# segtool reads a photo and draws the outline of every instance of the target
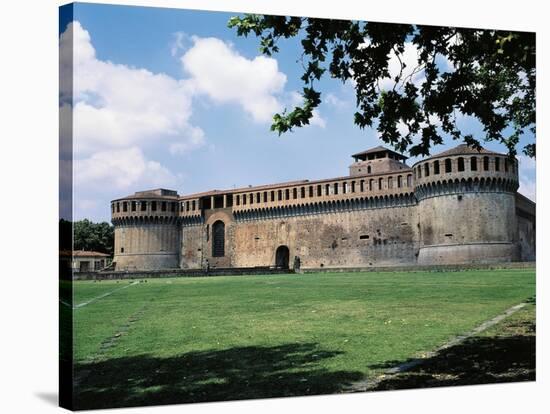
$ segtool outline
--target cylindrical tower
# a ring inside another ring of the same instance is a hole
[[[178,268],[179,264],[179,240],[178,195],[176,191],[161,189],[137,192],[133,195],[112,201],[111,206],[112,222],[115,228],[114,258],[115,270],[154,270]]]
[[[419,162],[413,166],[415,182],[415,194],[418,200],[420,246],[417,263],[424,265],[443,264],[488,263],[518,260],[516,201],[516,191],[518,187],[518,162],[506,155],[485,150],[478,151],[466,145],[460,145],[454,148]]]

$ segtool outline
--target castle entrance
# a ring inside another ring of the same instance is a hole
[[[277,248],[276,252],[275,265],[277,268],[288,269],[289,267],[289,249],[286,245],[282,245]]]

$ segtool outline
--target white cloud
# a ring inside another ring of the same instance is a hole
[[[379,80],[379,86],[381,90],[389,90],[393,88],[395,84],[395,78],[400,75],[402,80],[409,77],[412,83],[419,88],[425,79],[425,74],[423,69],[421,70],[418,69],[418,62],[419,52],[417,46],[411,42],[406,42],[404,45],[404,52],[398,56],[393,50],[389,53],[388,70],[390,76]],[[442,71],[449,71],[452,67],[452,63],[445,57],[441,55],[436,55],[436,62]],[[402,73],[401,72],[402,62],[405,66]],[[399,87],[403,86],[401,82],[398,86]]]
[[[193,36],[193,45],[181,58],[182,66],[185,72],[191,76],[190,82],[193,86],[194,92],[206,95],[216,103],[237,103],[257,122],[267,122],[271,121],[273,114],[281,110],[282,106],[277,96],[282,92],[287,79],[285,74],[278,70],[278,62],[274,59],[262,56],[258,56],[253,59],[248,59],[242,56],[230,45],[217,38],[201,38]]]
[[[406,42],[404,45],[404,52],[398,56],[394,51],[389,53],[388,70],[391,77],[380,79],[379,82],[379,87],[383,90],[388,90],[393,88],[395,84],[395,78],[400,75],[401,67],[401,63],[406,64],[400,79],[411,76],[411,81],[417,86],[424,78],[422,71],[418,73],[414,73],[416,68],[418,65],[418,48],[412,42]]]
[[[191,37],[184,32],[176,32],[174,33],[173,34],[173,40],[170,51],[171,51],[171,56],[174,57],[182,50],[184,50],[187,48],[191,41]]]
[[[535,180],[531,180],[526,177],[522,177],[521,179],[520,177],[520,183],[518,191],[525,196],[533,201],[536,201],[536,182]]]
[[[533,158],[523,155],[518,155],[520,171],[521,170],[526,172],[529,171],[536,171],[536,160]]]
[[[345,108],[349,106],[351,102],[342,99],[338,97],[334,94],[332,93],[328,93],[325,98],[324,101],[329,105],[339,109]]]
[[[319,111],[315,109],[315,110],[312,111],[313,115],[311,119],[310,120],[310,125],[317,126],[321,128],[325,128],[326,126],[326,121],[321,115]]]
[[[184,154],[202,146],[204,143],[204,134],[203,130],[199,128],[196,128],[191,131],[190,138],[187,142],[180,142],[172,143],[169,148],[171,154]]]
[[[176,177],[165,168],[161,166],[158,162],[147,160],[140,149],[136,147],[132,148],[97,152],[88,158],[75,160],[73,165],[75,176],[75,189],[93,189],[97,190],[114,188],[119,190],[123,190],[136,185],[145,188],[149,186],[170,186],[176,182]]]
[[[523,155],[518,155],[519,165],[519,173],[520,181],[519,192],[534,201],[536,200],[536,160],[530,157]]]
[[[60,61],[62,77],[60,86],[61,110],[65,115],[72,110],[72,126],[67,123],[61,125],[61,133],[74,138],[74,166],[75,184],[98,189],[105,185],[122,190],[138,184],[142,187],[153,185],[169,186],[178,178],[159,163],[147,158],[150,149],[164,149],[175,157],[205,145],[205,133],[200,127],[191,123],[194,98],[201,95],[209,97],[215,104],[224,103],[237,104],[257,122],[270,122],[274,113],[282,109],[280,99],[287,77],[279,71],[276,59],[259,56],[251,59],[241,56],[232,46],[216,38],[189,37],[182,32],[175,33],[170,51],[173,57],[186,50],[181,59],[182,67],[188,76],[181,80],[167,75],[98,58],[89,33],[78,21],[71,22],[60,38]],[[324,120],[317,114],[312,123],[324,127]]]
[[[178,80],[164,74],[156,74],[141,68],[137,68],[98,59],[89,34],[78,21],[71,22],[60,38],[61,85],[62,119],[70,119],[66,111],[72,110],[72,128],[75,163],[75,184],[97,187],[108,184],[123,189],[141,180],[143,186],[152,184],[165,186],[174,181],[171,173],[157,162],[148,160],[143,153],[144,149],[156,147],[163,141],[174,155],[204,145],[204,131],[190,123],[193,93],[191,84],[186,80]],[[71,134],[71,126],[61,123],[61,134]],[[71,85],[71,71],[74,80]]]
[[[98,207],[98,200],[80,199],[79,200],[75,200],[76,208],[82,210],[92,210]]]
[[[74,41],[73,71],[74,75],[73,94],[74,98],[73,129],[76,155],[90,154],[96,151],[111,148],[126,148],[136,145],[144,145],[156,143],[160,140],[176,141],[184,144],[193,139],[194,130],[198,127],[190,125],[189,119],[192,113],[192,92],[186,80],[177,80],[163,74],[155,74],[147,70],[114,63],[97,59],[89,34],[77,21],[72,23],[61,37],[61,49],[69,46],[71,31]],[[70,57],[68,53],[63,52],[62,60]]]

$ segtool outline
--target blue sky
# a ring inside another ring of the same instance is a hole
[[[326,178],[347,175],[351,154],[381,144],[375,130],[361,130],[353,124],[354,94],[352,85],[328,79],[319,84],[324,99],[311,125],[280,137],[269,131],[272,112],[294,105],[301,87],[301,65],[295,61],[300,53],[297,41],[283,41],[278,54],[270,58],[260,56],[257,39],[237,37],[235,31],[227,28],[227,21],[234,13],[209,12],[154,8],[88,4],[75,4],[73,17],[60,15],[60,42],[62,61],[64,45],[74,44],[75,105],[74,110],[74,219],[88,218],[95,221],[110,220],[109,200],[149,188],[164,187],[177,190],[180,194],[293,180]],[[520,157],[521,192],[533,198],[535,193],[535,174],[534,161]],[[462,119],[462,126],[481,137],[481,130],[474,120]],[[459,143],[449,140],[444,145],[434,149],[434,154]],[[504,147],[490,143],[486,148],[505,152]],[[66,31],[68,24],[72,24],[73,31]]]

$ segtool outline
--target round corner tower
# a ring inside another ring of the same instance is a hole
[[[464,144],[416,163],[413,167],[415,183],[415,193],[418,200],[419,233],[420,237],[418,263],[422,265],[443,264],[488,263],[518,260],[516,204],[516,191],[518,187],[518,162],[505,155],[483,149],[479,151]]]
[[[114,258],[115,270],[125,271],[167,269],[179,267],[179,240],[178,195],[176,191],[163,189],[157,189],[148,191],[137,192],[133,195],[112,201],[111,206],[112,221],[115,234]]]

